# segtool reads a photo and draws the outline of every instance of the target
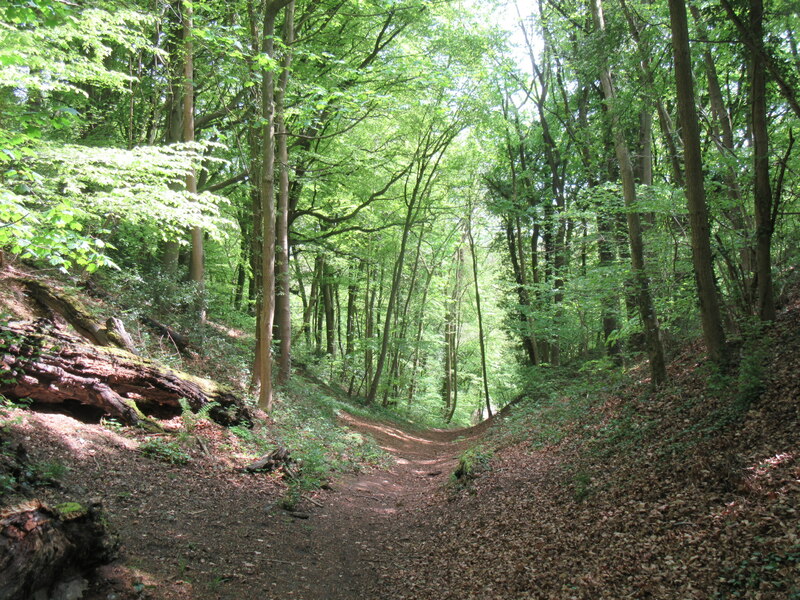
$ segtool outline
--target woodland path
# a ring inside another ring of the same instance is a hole
[[[437,430],[411,432],[389,423],[369,420],[346,414],[341,418],[350,428],[371,436],[378,445],[394,457],[394,464],[388,469],[346,477],[333,484],[332,490],[319,497],[322,507],[316,508],[307,521],[272,516],[278,523],[274,535],[282,540],[273,546],[286,562],[278,563],[266,579],[270,583],[264,588],[275,594],[275,598],[300,598],[304,600],[380,598],[381,573],[391,569],[399,543],[408,540],[415,522],[414,515],[429,506],[456,466],[459,453],[468,447],[479,429],[447,431]]]
[[[425,531],[417,531],[423,512],[443,496],[445,483],[457,464],[457,457],[485,429],[409,431],[392,424],[344,414],[340,417],[351,429],[369,435],[395,459],[390,467],[343,477],[302,500],[294,514],[279,508],[281,489],[269,476],[238,474],[216,454],[177,467],[142,458],[132,440],[93,423],[84,423],[61,413],[25,413],[13,436],[28,447],[34,460],[68,462],[69,469],[59,489],[42,489],[38,496],[49,504],[77,498],[100,498],[123,542],[122,559],[100,570],[100,579],[84,594],[84,600],[266,600],[292,598],[307,600],[379,600],[392,594],[382,588],[383,576],[392,573],[395,560],[406,558],[415,539],[427,537]]]

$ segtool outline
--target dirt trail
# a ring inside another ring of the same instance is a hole
[[[344,478],[318,499],[323,506],[316,509],[307,521],[274,515],[275,533],[284,541],[280,546],[281,558],[287,562],[276,563],[273,571],[265,575],[266,589],[277,598],[301,598],[305,600],[340,600],[380,598],[381,572],[391,568],[399,543],[408,539],[409,527],[413,527],[415,513],[424,510],[442,488],[457,462],[458,454],[469,445],[476,434],[474,430],[451,431],[433,430],[413,433],[389,424],[343,414],[342,420],[352,429],[372,436],[381,447],[395,457],[395,464],[389,469]]]
[[[68,463],[69,469],[58,489],[40,488],[37,497],[51,503],[80,498],[101,499],[123,542],[123,559],[99,572],[100,578],[85,595],[83,600],[224,600],[296,598],[306,600],[377,600],[390,594],[382,590],[382,575],[391,574],[395,560],[401,559],[410,539],[418,537],[416,516],[430,506],[456,465],[457,457],[482,429],[410,432],[391,424],[345,415],[341,417],[348,427],[369,435],[396,459],[391,467],[342,478],[300,502],[297,515],[279,508],[282,487],[268,476],[239,474],[219,457],[198,458],[183,466],[166,465],[141,457],[133,440],[98,425],[84,423],[63,414],[19,413],[12,440],[24,443],[35,461]]]

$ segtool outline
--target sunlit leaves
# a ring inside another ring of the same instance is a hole
[[[150,44],[142,32],[142,26],[152,18],[127,9],[110,12],[98,9],[88,9],[80,12],[73,11],[61,18],[46,20],[31,27],[0,22],[0,87],[12,88],[17,99],[23,100],[33,92],[47,94],[56,91],[68,91],[81,94],[87,93],[75,84],[84,83],[119,88],[131,79],[127,73],[107,69],[103,61],[108,58],[115,46],[133,51],[149,48]]]
[[[224,198],[208,193],[193,195],[187,193],[184,188],[185,177],[193,170],[199,170],[202,164],[215,161],[203,155],[209,144],[191,143],[168,146],[141,147],[131,150],[50,144],[43,146],[43,150],[34,162],[37,167],[48,173],[47,184],[40,192],[43,198],[70,197],[75,204],[97,218],[123,220],[133,224],[150,223],[166,239],[172,239],[183,234],[187,227],[200,226],[215,238],[224,237],[229,221],[220,215],[220,205],[226,202]]]
[[[165,240],[180,238],[188,227],[199,226],[215,239],[224,238],[232,223],[219,212],[226,199],[209,193],[193,195],[186,192],[184,184],[186,175],[209,160],[203,155],[207,145],[198,143],[161,147],[148,147],[129,150],[43,143],[37,146],[35,155],[23,162],[27,172],[7,171],[0,187],[0,222],[5,224],[0,230],[0,245],[25,258],[39,259],[66,270],[76,265],[92,269],[112,263],[104,254],[106,245],[102,238],[107,228],[123,222],[141,227],[151,235]]]

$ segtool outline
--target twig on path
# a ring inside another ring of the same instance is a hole
[[[263,558],[264,561],[269,562],[285,564],[293,566],[296,566],[296,563],[279,559],[265,558]]]
[[[308,496],[304,495],[301,497],[307,500],[313,504],[319,507],[324,507],[324,505],[323,504]]]

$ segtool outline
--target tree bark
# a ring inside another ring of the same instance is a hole
[[[289,259],[289,175],[288,152],[288,134],[284,119],[285,97],[292,57],[291,47],[294,42],[294,0],[286,6],[284,18],[283,41],[286,46],[276,98],[276,121],[279,173],[279,182],[276,229],[276,318],[280,342],[277,383],[283,385],[287,383],[291,375],[291,352],[292,346]]]
[[[192,30],[193,26],[193,11],[191,2],[185,2],[183,8],[182,22],[183,26],[184,71],[183,118],[183,142],[191,142],[195,141],[194,114],[194,78]],[[198,318],[201,323],[205,322],[206,316],[204,294],[204,249],[203,230],[198,226],[193,226],[191,232],[190,280],[197,286],[198,300]],[[186,186],[188,193],[193,195],[197,194],[197,183],[195,171],[191,169],[186,178]]]
[[[0,516],[0,597],[6,600],[25,600],[36,597],[62,597],[58,586],[100,565],[109,563],[118,556],[119,538],[109,529],[100,504],[94,503],[85,508],[74,501],[51,508],[35,500],[6,510]]]
[[[609,69],[605,62],[600,71],[600,76],[603,93],[611,115],[615,150],[622,180],[623,196],[626,207],[633,276],[636,288],[637,303],[644,328],[647,344],[653,386],[657,386],[666,381],[666,371],[658,324],[650,292],[648,279],[645,271],[644,256],[640,218],[636,208],[636,194],[633,170],[621,123],[616,109],[613,105],[616,99]],[[594,27],[597,32],[604,32],[605,28],[601,0],[591,0],[590,4]]]
[[[231,391],[209,380],[187,375],[118,349],[109,349],[87,344],[77,337],[42,327],[42,322],[0,327],[0,331],[9,334],[2,338],[14,340],[2,348],[2,364],[13,376],[13,381],[0,385],[0,394],[13,398],[30,398],[37,402],[57,404],[72,400],[99,408],[128,424],[146,424],[145,412],[176,415],[181,413],[180,399],[184,398],[195,411],[212,402],[218,403],[209,414],[215,421],[227,425],[251,419],[251,413],[243,401]]]
[[[477,315],[479,332],[479,343],[481,358],[481,367],[486,410],[488,417],[492,417],[491,401],[489,392],[485,340],[478,275],[477,256],[474,239],[472,233],[472,206],[470,206],[467,222],[467,236],[469,243],[472,260],[473,274]]]
[[[334,301],[334,275],[327,261],[323,261],[321,289],[325,321],[325,326],[326,352],[330,357],[334,357],[336,353],[336,323]]]
[[[755,261],[755,253],[749,233],[748,222],[749,218],[745,210],[742,192],[738,177],[738,170],[732,164],[725,168],[723,179],[727,191],[733,201],[732,208],[725,209],[724,213],[729,220],[735,232],[739,237],[739,253],[740,263],[739,268],[729,269],[731,276],[737,284],[740,308],[744,314],[751,314],[755,303],[753,296],[754,283],[753,276],[753,268]],[[736,152],[731,119],[725,104],[717,72],[716,62],[708,44],[703,46],[703,56],[707,80],[708,95],[715,125],[713,132],[717,146],[727,162],[736,157]],[[693,3],[688,6],[696,23],[702,28],[706,27],[699,10]]]
[[[273,334],[275,295],[275,244],[276,240],[274,175],[275,165],[275,130],[274,99],[275,89],[272,69],[266,66],[262,68],[262,98],[261,115],[263,124],[262,135],[262,155],[260,189],[260,195],[262,214],[261,301],[257,355],[258,359],[257,369],[260,386],[258,403],[260,408],[268,413],[272,410],[273,400],[272,369],[273,361],[271,350]],[[270,58],[274,58],[274,44],[275,22],[278,12],[291,0],[272,0],[265,8],[262,31],[262,54]]]
[[[685,191],[689,215],[693,263],[698,295],[703,333],[710,359],[719,365],[725,362],[725,338],[713,272],[713,260],[710,242],[710,228],[706,203],[701,149],[692,76],[686,8],[684,0],[669,0],[677,98],[684,150]]]
[[[454,270],[453,274],[454,282],[447,304],[447,309],[444,321],[444,343],[445,349],[444,374],[442,390],[444,405],[444,414],[447,421],[451,418],[455,408],[457,384],[456,372],[457,364],[457,357],[456,344],[458,325],[458,306],[461,300],[462,272],[464,259],[463,238],[456,248]]]
[[[759,315],[762,321],[774,321],[776,317],[772,277],[771,256],[771,243],[773,231],[772,212],[772,196],[769,169],[769,138],[767,121],[765,55],[763,44],[763,0],[750,0],[749,4],[750,10],[749,15],[751,42],[750,48],[751,96],[751,119],[753,134],[753,162],[755,177],[754,195],[755,211],[756,245],[757,298]]]
[[[165,102],[166,124],[165,143],[169,145],[180,142],[182,137],[182,100],[183,86],[181,82],[183,78],[185,65],[182,56],[182,38],[183,24],[181,16],[183,0],[173,0],[165,12],[168,17],[165,29],[169,69],[166,98]],[[178,241],[172,240],[164,242],[161,265],[167,275],[176,276],[178,268],[180,247]]]

